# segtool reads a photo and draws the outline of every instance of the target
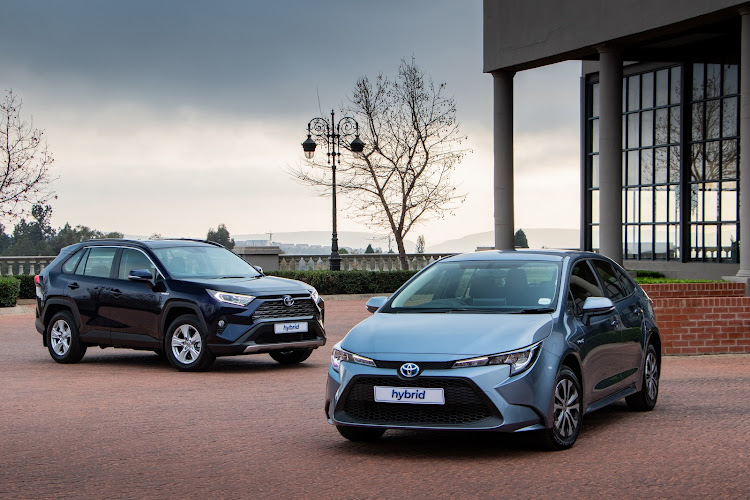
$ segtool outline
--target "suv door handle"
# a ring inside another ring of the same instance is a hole
[[[80,287],[77,283],[73,282],[75,283],[70,283],[69,282],[68,287],[73,290],[80,288]]]
[[[118,298],[122,296],[124,294],[118,289],[113,289],[109,292],[116,298]]]
[[[617,327],[619,323],[619,319],[618,318],[614,318],[611,322],[611,326],[613,327]]]

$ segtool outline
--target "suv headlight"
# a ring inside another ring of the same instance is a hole
[[[452,368],[460,368],[480,366],[506,364],[510,366],[512,375],[522,372],[531,366],[531,364],[534,359],[539,346],[541,342],[529,346],[521,349],[508,352],[456,361]]]
[[[317,304],[319,299],[319,295],[316,289],[314,288],[308,290],[312,299],[313,303]]]
[[[337,347],[334,347],[331,356],[331,365],[336,372],[338,372],[340,367],[341,362],[345,361],[374,367],[376,366],[375,362],[371,359],[351,353]]]
[[[256,298],[256,297],[249,295],[238,294],[220,291],[212,290],[207,290],[208,293],[218,301],[242,307],[246,306]]]

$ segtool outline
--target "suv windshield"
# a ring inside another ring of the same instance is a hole
[[[154,249],[153,251],[173,278],[248,278],[261,276],[257,270],[237,255],[224,248],[205,245],[199,246],[180,246]]]
[[[392,299],[390,305],[382,312],[488,312],[517,313],[552,312],[555,308],[560,271],[560,263],[545,261],[480,261],[442,262],[434,265],[421,274]]]

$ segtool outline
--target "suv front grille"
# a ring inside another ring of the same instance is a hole
[[[264,301],[253,314],[253,319],[259,320],[304,317],[314,317],[318,310],[310,297],[305,298],[294,298],[294,304],[291,306],[285,306],[282,298],[274,299],[264,299]]]
[[[418,426],[456,426],[476,423],[493,417],[493,411],[490,404],[473,383],[461,378],[432,378],[426,377],[413,380],[404,380],[392,377],[361,376],[352,381],[352,385],[347,394],[343,411],[353,423],[363,423],[389,425]],[[436,405],[382,403],[374,402],[374,386],[437,388],[444,389],[445,405]]]

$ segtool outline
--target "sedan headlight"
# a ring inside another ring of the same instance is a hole
[[[238,294],[220,291],[210,290],[206,291],[217,300],[221,302],[243,307],[246,306],[256,298],[256,297],[249,295]]]
[[[452,368],[462,368],[480,366],[505,364],[510,365],[511,371],[511,375],[522,372],[530,366],[541,343],[540,342],[531,346],[521,349],[508,352],[456,361]]]
[[[348,352],[337,347],[334,347],[331,356],[331,365],[336,372],[338,372],[340,367],[341,362],[346,361],[373,367],[376,366],[375,362],[371,359]]]

